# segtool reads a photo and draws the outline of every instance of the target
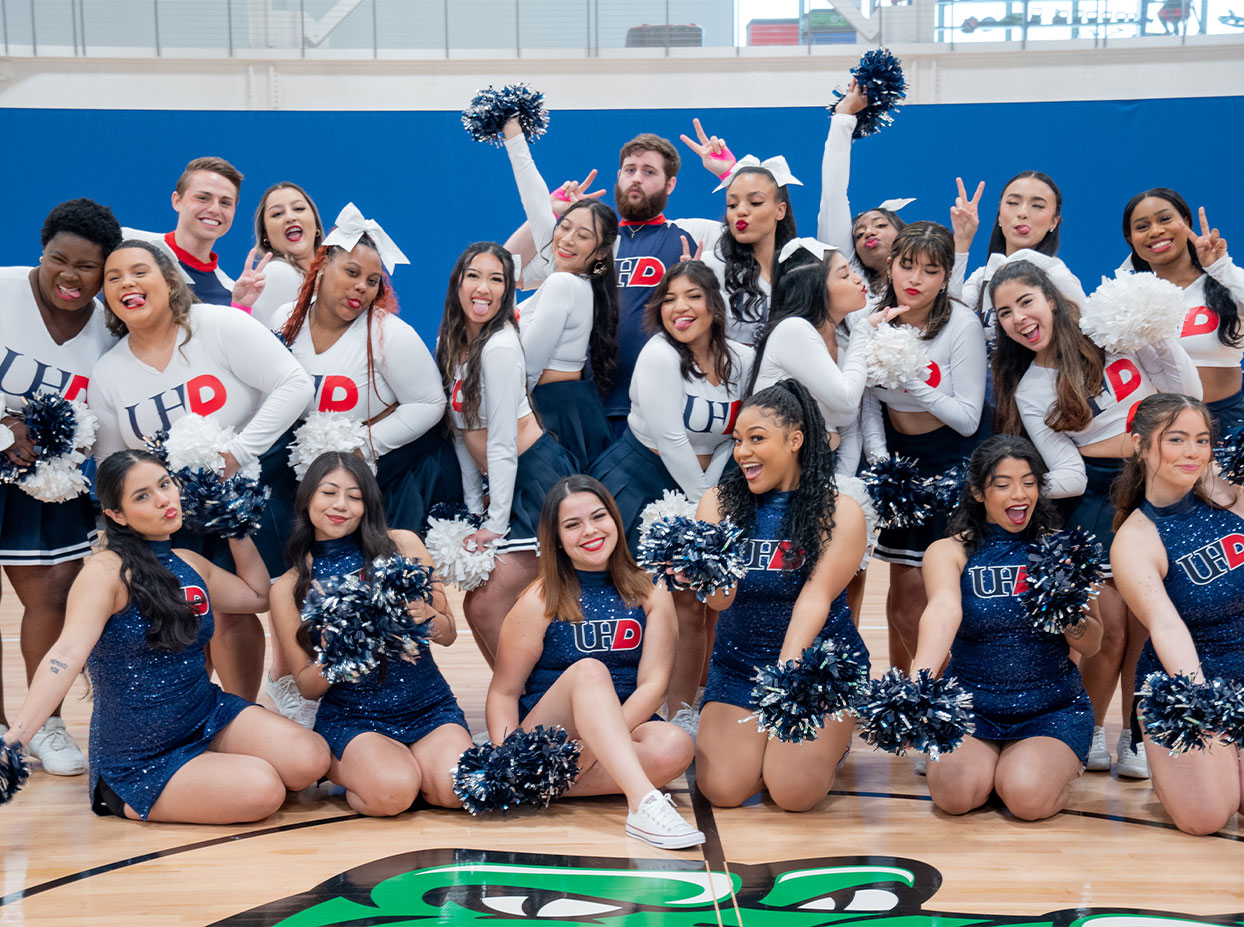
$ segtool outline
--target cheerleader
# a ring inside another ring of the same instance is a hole
[[[314,659],[315,632],[303,628],[299,614],[311,586],[357,573],[375,559],[398,554],[433,567],[432,560],[416,533],[386,528],[381,489],[363,461],[353,454],[329,452],[312,462],[299,487],[289,545],[293,567],[273,584],[271,598],[273,623],[301,694],[308,700],[320,700],[314,730],[325,738],[333,755],[327,778],[345,788],[347,803],[362,815],[389,816],[406,811],[419,795],[438,807],[459,807],[448,772],[471,743],[464,716],[425,643],[419,643],[417,660],[387,659],[382,667],[352,682],[329,682]],[[440,582],[436,581],[431,601],[412,603],[409,610],[416,623],[430,623],[430,640],[447,647],[456,639],[456,624]]]
[[[223,456],[225,477],[255,466],[299,416],[312,396],[312,379],[273,335],[242,312],[224,312],[196,302],[161,248],[143,241],[126,241],[111,254],[105,269],[104,288],[108,328],[122,340],[98,361],[92,373],[91,406],[100,419],[96,450],[97,462],[122,448],[143,449],[144,440],[190,412],[210,417],[221,425],[239,429]],[[238,615],[222,608],[211,650],[213,662],[226,691],[252,698],[258,693],[264,658],[264,631],[255,615]],[[211,558],[227,564],[228,549],[216,539],[194,538]],[[269,548],[268,562],[281,563],[275,531],[267,531],[259,540]],[[264,462],[271,471],[285,463],[271,453]]]
[[[617,371],[618,294],[613,252],[618,233],[618,219],[613,210],[591,197],[580,198],[556,218],[549,213],[549,191],[534,162],[516,118],[505,124],[505,145],[537,249],[551,249],[552,274],[544,279],[536,293],[522,303],[519,324],[531,401],[544,426],[565,448],[578,469],[584,469],[611,443],[612,434],[600,397],[607,395]],[[584,367],[590,357],[590,379],[585,379]]]
[[[763,789],[785,811],[807,811],[822,801],[833,783],[837,762],[845,755],[854,724],[849,720],[827,720],[817,739],[796,744],[770,739],[747,720],[753,710],[751,695],[756,668],[798,658],[817,636],[830,636],[839,650],[857,652],[867,674],[867,650],[850,619],[844,592],[865,551],[865,521],[858,504],[835,491],[834,462],[820,414],[809,392],[795,381],[785,380],[748,398],[733,430],[735,463],[701,501],[696,518],[717,523],[728,517],[742,529],[741,545],[749,571],[736,587],[709,596],[708,607],[720,613],[697,736],[696,785],[714,805],[733,807]]]
[[[908,224],[895,238],[888,269],[889,285],[879,307],[885,311],[906,305],[906,311],[887,324],[909,324],[919,329],[930,358],[927,376],[894,389],[870,386],[866,394],[861,421],[865,453],[871,461],[890,454],[915,460],[920,477],[934,477],[963,462],[980,439],[986,375],[985,343],[979,324],[970,311],[952,301],[948,289],[954,262],[953,235],[944,226],[924,221]],[[922,526],[881,529],[875,551],[876,557],[891,564],[886,604],[891,662],[906,671],[915,648],[919,618],[926,604],[920,566],[927,546],[944,536],[947,513],[931,512]]]
[[[492,544],[499,556],[485,584],[466,593],[463,612],[486,660],[492,665],[503,619],[537,571],[537,527],[540,509],[549,486],[575,469],[564,449],[542,428],[531,407],[526,387],[527,372],[514,311],[515,271],[511,255],[495,242],[476,242],[464,251],[451,272],[435,355],[448,401],[448,415],[461,472],[463,493],[470,512],[484,515],[483,525],[463,542],[468,551]],[[484,508],[486,474],[488,506]]]
[[[102,285],[105,259],[121,241],[120,226],[109,209],[86,198],[59,203],[47,216],[41,234],[43,252],[37,268],[0,268],[0,431],[0,445],[11,464],[31,465],[36,455],[18,410],[39,393],[54,392],[69,400],[86,401],[88,375],[97,360],[115,343],[95,298]],[[41,503],[16,485],[0,485],[0,562],[22,605],[21,646],[28,683],[64,626],[66,594],[97,536],[93,507],[87,494],[61,503]],[[29,751],[41,760],[46,771],[58,775],[77,775],[86,771],[86,759],[66,729],[57,704],[45,725],[30,738]],[[0,697],[0,735],[8,728]]]
[[[539,577],[524,592],[503,625],[495,672],[487,694],[486,715],[489,732],[495,744],[520,727],[560,726],[581,742],[580,775],[568,796],[625,794],[628,804],[627,833],[660,848],[676,849],[702,844],[706,837],[683,819],[660,788],[686,771],[695,752],[689,736],[656,714],[664,699],[678,637],[671,596],[637,567],[625,545],[619,512],[607,490],[591,476],[574,475],[557,482],[546,497],[540,519],[541,562]]]
[[[89,672],[95,704],[91,722],[90,797],[96,814],[164,822],[228,824],[260,820],[280,809],[287,793],[311,786],[328,768],[329,753],[322,738],[213,684],[205,670],[205,651],[214,627],[212,605],[237,613],[267,610],[269,579],[262,560],[250,539],[229,541],[239,575],[232,574],[191,551],[172,548],[170,538],[182,524],[178,486],[159,460],[145,450],[113,453],[99,464],[96,489],[104,515],[105,550],[89,558],[69,592],[65,629],[42,662],[6,742],[24,744],[66,694],[84,665]]]
[[[1045,467],[1034,447],[1024,438],[1000,435],[986,439],[972,454],[962,499],[948,526],[949,535],[928,549],[923,566],[928,597],[911,671],[953,677],[972,695],[976,729],[958,748],[927,765],[929,791],[935,805],[949,814],[962,814],[982,806],[995,790],[1013,815],[1022,820],[1040,820],[1065,808],[1071,783],[1081,774],[1092,736],[1093,709],[1070,651],[1090,657],[1101,643],[1101,624],[1088,614],[1060,634],[1036,628],[1017,597],[1028,561],[1029,544],[1054,526],[1057,514],[1043,490]]]
[[[1132,451],[1116,489],[1119,528],[1110,554],[1119,591],[1150,634],[1140,658],[1134,682],[1138,689],[1150,673],[1183,674],[1201,681],[1217,677],[1244,684],[1244,576],[1212,555],[1244,528],[1244,489],[1216,480],[1212,467],[1212,416],[1206,406],[1184,395],[1160,394],[1145,399],[1137,407],[1130,433]],[[1203,750],[1193,749],[1174,757],[1146,736],[1144,740],[1156,794],[1178,828],[1192,834],[1210,834],[1224,828],[1236,812],[1244,812],[1244,759],[1238,746],[1216,742]]]
[[[254,218],[256,250],[261,255],[274,255],[265,268],[265,285],[251,307],[251,314],[267,327],[272,327],[272,317],[279,308],[296,300],[324,235],[323,225],[316,205],[303,188],[293,182],[285,181],[269,187],[261,197]]]
[[[1176,337],[1137,351],[1120,354],[1106,353],[1079,330],[1079,307],[1033,262],[1020,259],[998,266],[990,284],[990,302],[997,309],[1000,332],[992,361],[992,375],[997,399],[995,427],[999,433],[1028,435],[1048,468],[1047,487],[1051,498],[1062,501],[1065,523],[1093,533],[1104,546],[1112,541],[1114,512],[1108,489],[1122,469],[1128,416],[1140,400],[1158,391],[1184,392],[1198,397],[1202,387],[1195,367]],[[1107,582],[1097,603],[1105,635],[1099,652],[1080,663],[1085,683],[1094,705],[1096,724],[1087,765],[1089,770],[1108,770],[1111,762],[1104,741],[1104,718],[1118,681],[1123,688],[1125,718],[1131,705],[1132,669],[1144,639],[1113,584]],[[1135,751],[1126,727],[1119,740],[1120,775],[1147,778],[1144,755]]]
[[[1241,391],[1241,361],[1244,357],[1244,334],[1241,330],[1240,314],[1244,301],[1244,272],[1235,266],[1217,229],[1210,229],[1204,209],[1199,209],[1200,236],[1192,230],[1192,214],[1185,200],[1172,189],[1158,188],[1139,193],[1128,202],[1123,215],[1123,233],[1132,250],[1122,269],[1129,272],[1150,271],[1182,288],[1187,312],[1181,332],[1181,343],[1198,368],[1202,384],[1202,395],[1211,412],[1218,435],[1244,425],[1244,395]]]

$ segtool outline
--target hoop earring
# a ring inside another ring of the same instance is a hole
[[[607,269],[607,265],[603,260],[599,260],[592,266],[591,275],[595,277],[603,276]]]

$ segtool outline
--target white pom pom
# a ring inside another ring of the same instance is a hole
[[[175,421],[168,430],[168,436],[164,444],[170,471],[177,471],[182,469],[207,470],[222,473],[224,466],[223,456],[229,444],[236,437],[233,428],[228,426],[223,427],[215,422],[197,414],[189,414]],[[258,477],[257,466],[253,477],[247,472],[248,479]]]
[[[877,535],[877,515],[875,507],[863,481],[856,477],[839,475],[835,478],[839,494],[847,496],[857,502],[863,511],[866,522],[866,551],[858,569],[862,570],[867,567],[871,559]]]
[[[50,460],[37,462],[32,472],[19,483],[20,488],[38,501],[46,503],[58,503],[68,501],[88,491],[89,482],[80,468],[85,459],[85,454],[75,451]]]
[[[492,543],[471,552],[462,546],[465,539],[476,532],[479,528],[463,518],[441,519],[429,517],[428,522],[429,528],[424,540],[429,553],[437,566],[437,572],[442,581],[456,586],[464,592],[468,592],[482,585],[487,579],[495,565],[496,550]]]
[[[1096,344],[1111,353],[1122,353],[1157,344],[1179,334],[1185,313],[1182,290],[1174,284],[1147,272],[1122,275],[1113,280],[1104,277],[1101,286],[1087,299],[1081,315],[1080,329]]]
[[[73,441],[74,449],[87,453],[93,449],[96,439],[99,422],[97,416],[83,403],[74,400],[71,404],[75,415],[75,428]]]
[[[867,382],[869,386],[897,389],[909,381],[923,379],[930,361],[927,345],[921,338],[921,333],[915,326],[882,324],[872,335],[866,350]]]
[[[362,422],[343,415],[329,412],[312,412],[295,432],[294,440],[289,447],[289,463],[299,479],[303,478],[309,465],[322,454],[328,452],[338,452],[351,453],[364,447],[367,441],[367,431]],[[372,473],[376,472],[375,463],[369,462]]]
[[[640,532],[640,538],[646,536],[652,525],[663,518],[676,518],[680,517],[695,518],[697,506],[691,502],[685,494],[677,490],[666,489],[661,498],[650,503],[641,511]]]

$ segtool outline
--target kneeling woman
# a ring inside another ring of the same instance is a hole
[[[347,802],[359,813],[378,816],[398,814],[408,809],[418,796],[442,807],[459,807],[449,774],[459,755],[472,745],[465,718],[424,643],[420,645],[418,661],[392,660],[356,682],[329,683],[313,658],[315,639],[301,627],[300,610],[312,585],[356,573],[376,558],[399,554],[432,567],[432,561],[419,537],[410,531],[386,529],[381,489],[363,461],[355,454],[327,453],[314,460],[298,489],[288,555],[295,566],[273,584],[271,598],[273,624],[300,692],[306,699],[321,699],[314,730],[326,739],[333,755],[327,777],[345,788]],[[456,637],[455,621],[439,581],[430,604],[422,601],[409,606],[416,622],[431,622],[430,640],[448,647]]]
[[[678,636],[671,596],[637,567],[626,546],[618,508],[604,486],[591,477],[576,475],[562,479],[548,492],[541,515],[539,534],[543,555],[538,578],[523,594],[503,625],[494,676],[487,695],[486,714],[490,736],[497,744],[518,727],[560,725],[581,742],[580,777],[567,795],[625,794],[628,804],[627,833],[660,848],[674,849],[702,844],[705,836],[683,820],[659,788],[686,771],[694,750],[690,736],[655,715],[665,696]]]
[[[1029,543],[1051,527],[1055,511],[1042,486],[1046,469],[1040,456],[1025,438],[998,435],[985,440],[971,456],[964,497],[949,522],[950,535],[929,547],[924,565],[928,604],[921,618],[919,641],[911,669],[937,673],[952,654],[944,675],[955,677],[973,696],[976,730],[953,752],[928,765],[927,774],[932,801],[946,813],[961,814],[983,805],[996,790],[1012,814],[1023,820],[1039,820],[1059,812],[1067,803],[1070,785],[1083,770],[1093,733],[1093,708],[1069,650],[1088,657],[1099,648],[1103,631],[1099,622],[1088,615],[1059,635],[1035,627],[1016,594],[1028,560]]]
[[[250,539],[228,542],[240,575],[233,575],[193,552],[171,549],[169,539],[182,523],[178,488],[159,459],[145,451],[127,450],[111,454],[99,466],[96,489],[104,514],[106,550],[89,558],[69,592],[65,628],[32,681],[28,697],[5,740],[27,742],[65,696],[84,663],[90,674],[95,703],[91,726],[90,766],[92,805],[97,814],[166,822],[225,824],[261,820],[281,808],[288,790],[298,791],[314,783],[328,769],[329,751],[320,737],[213,684],[205,671],[205,648],[214,630],[212,606],[240,613],[266,610],[269,580],[260,555]]]
[[[859,505],[834,489],[834,458],[816,402],[800,383],[785,379],[747,399],[733,429],[735,463],[700,502],[697,518],[715,523],[729,517],[743,530],[740,541],[748,572],[735,588],[709,596],[707,606],[720,612],[697,739],[697,787],[717,806],[736,806],[763,788],[783,810],[807,811],[824,799],[834,780],[836,763],[845,754],[853,727],[851,720],[828,721],[817,739],[797,744],[771,740],[748,721],[755,667],[798,658],[818,635],[831,637],[838,648],[858,652],[867,669],[867,651],[850,618],[845,592],[865,552],[865,520]]]

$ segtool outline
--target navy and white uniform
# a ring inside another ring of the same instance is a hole
[[[106,328],[104,308],[96,301],[87,324],[79,334],[60,345],[53,339],[42,319],[30,278],[32,267],[0,268],[0,410],[19,411],[28,400],[41,393],[54,393],[72,401],[88,402],[88,380],[95,364],[117,341]],[[0,565],[51,565],[86,557],[97,536],[91,498],[86,494],[62,503],[41,503],[15,485],[0,485]]]
[[[415,743],[445,724],[455,724],[467,729],[466,719],[447,683],[433,660],[428,644],[420,642],[416,662],[399,659],[388,660],[385,666],[363,676],[356,682],[335,682],[322,696],[313,729],[325,738],[335,757],[340,760],[349,743],[362,733],[376,732],[406,745]],[[313,547],[312,577],[320,583],[358,573],[363,568],[364,560],[356,535],[343,538],[316,542]]]
[[[123,813],[118,798],[145,820],[170,779],[185,764],[208,750],[215,737],[252,703],[223,691],[211,681],[205,669],[205,649],[213,634],[214,619],[203,578],[174,552],[169,541],[150,541],[150,545],[159,562],[175,576],[199,619],[198,637],[182,651],[158,649],[147,642],[148,620],[133,603],[109,618],[86,663],[95,702],[91,718],[89,784],[93,810],[98,814]]]
[[[279,257],[274,257],[265,268],[265,286],[250,308],[251,316],[269,329],[276,329],[280,327],[275,320],[283,307],[296,301],[305,280],[303,273],[294,265]]]
[[[956,678],[972,695],[976,738],[987,741],[1014,741],[1041,736],[1055,738],[1065,743],[1084,764],[1092,738],[1093,708],[1063,636],[1036,628],[1018,596],[1025,591],[1029,543],[1024,536],[990,524],[978,550],[969,557],[961,577],[962,618],[952,646],[950,662],[943,675]]]
[[[964,285],[962,294],[963,302],[977,313],[985,333],[988,349],[991,356],[997,335],[997,324],[996,311],[989,296],[989,285],[996,271],[1009,259],[1004,253],[991,253],[985,266],[976,269],[968,278]],[[1086,299],[1081,283],[1059,258],[1044,255],[1041,267],[1059,292],[1080,309],[1084,307]],[[965,263],[968,254],[956,254],[956,264],[962,259]]]
[[[231,306],[234,281],[219,266],[218,254],[212,251],[207,262],[201,261],[178,245],[175,239],[175,232],[161,233],[150,232],[126,227],[121,229],[124,240],[137,239],[147,241],[160,246],[181,271],[184,281],[191,286],[194,293],[200,302],[213,305],[227,307]]]
[[[703,703],[720,702],[750,709],[756,669],[773,663],[778,659],[796,600],[804,585],[802,550],[794,549],[790,541],[782,538],[781,526],[794,493],[774,491],[757,498],[756,520],[739,544],[748,571],[739,583],[732,605],[719,614]],[[834,600],[819,634],[833,638],[838,650],[858,651],[866,670],[868,665],[868,651],[851,620],[845,590]]]

